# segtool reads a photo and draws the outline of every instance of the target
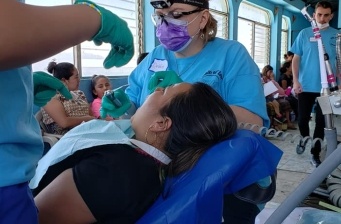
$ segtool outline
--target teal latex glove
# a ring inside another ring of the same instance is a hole
[[[97,46],[101,45],[103,42],[111,44],[111,49],[108,56],[105,59],[103,63],[104,68],[108,69],[114,66],[118,67],[122,66],[126,64],[130,61],[134,54],[134,49],[133,36],[126,22],[110,11],[104,8],[99,6],[92,2],[87,0],[77,0],[74,4],[84,4],[89,6],[95,9],[100,13],[101,17],[101,28],[98,32],[92,39]]]
[[[122,88],[118,88],[118,89],[106,91],[103,97],[102,98],[102,104],[100,110],[100,115],[103,119],[107,117],[107,115],[108,115],[114,118],[118,118],[126,113],[131,106],[131,103],[129,97],[127,96]]]
[[[57,91],[61,93],[63,95],[68,99],[72,99],[72,95],[62,82],[58,79],[54,77],[53,76],[41,71],[38,71],[33,73],[34,93],[34,104],[40,107],[44,106],[45,105],[50,101],[52,97],[56,95]]]
[[[151,94],[152,93],[154,92],[156,88],[160,87],[165,88],[172,85],[183,82],[181,78],[173,71],[160,71],[154,73],[151,78],[148,85],[148,88]]]

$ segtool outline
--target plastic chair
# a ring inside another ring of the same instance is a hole
[[[223,199],[225,195],[242,193],[247,196],[243,190],[248,191],[247,187],[257,183],[260,180],[266,177],[275,175],[277,166],[279,162],[283,152],[263,137],[249,130],[238,130],[233,137],[214,146],[203,155],[195,166],[191,170],[172,178],[166,179],[164,190],[153,205],[137,223],[221,223],[223,215]],[[260,199],[260,203],[265,203],[271,199],[275,191],[273,191],[271,197]],[[275,187],[275,182],[269,186],[272,191]],[[226,219],[225,223],[230,223]],[[252,195],[257,196],[257,193]]]
[[[35,117],[39,124],[42,132],[43,142],[48,144],[50,148],[60,139],[63,135],[52,134],[47,132],[47,129],[45,125],[42,120],[42,114],[40,110],[35,114]]]

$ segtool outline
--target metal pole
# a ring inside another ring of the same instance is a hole
[[[319,186],[322,181],[336,168],[340,165],[341,161],[341,146],[340,146],[329,155],[319,167],[316,168],[295,190],[295,191],[290,194],[288,198],[281,203],[281,204],[272,214],[267,220],[264,224],[278,224],[282,223],[285,219],[304,199]]]

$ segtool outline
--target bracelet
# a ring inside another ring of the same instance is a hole
[[[80,2],[76,4],[81,4],[86,5],[94,9],[101,15],[102,15],[100,11],[94,4],[86,2]]]

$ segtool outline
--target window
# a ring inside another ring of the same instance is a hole
[[[228,38],[228,8],[226,0],[210,0],[209,3],[210,7],[210,11],[214,18],[218,21],[217,34],[216,36],[219,37],[226,39]]]
[[[281,57],[280,59],[283,64],[284,61],[284,54],[286,54],[288,50],[288,23],[286,18],[282,17],[282,22],[281,39]]]
[[[242,2],[239,9],[238,16],[238,41],[244,45],[251,56],[254,60],[258,66],[260,70],[266,65],[269,64],[270,52],[270,27],[269,16],[266,11],[249,4]]]
[[[51,57],[45,59],[39,62],[33,64],[32,67],[33,71],[46,71],[47,69],[48,63],[54,59],[58,62],[67,62],[74,63],[73,48],[69,48],[69,49],[63,51],[58,54]],[[70,0],[47,0],[43,1],[37,0],[25,0],[26,5],[27,4],[43,6],[49,6],[64,5],[68,5],[72,4]],[[50,29],[48,28],[47,28],[45,29]]]
[[[101,74],[109,76],[120,76],[129,75],[136,66],[136,58],[131,60],[128,64],[119,68],[104,69],[102,64],[104,60],[107,56],[111,48],[110,44],[102,44],[101,46],[97,46],[92,42],[86,41],[81,44],[81,53],[82,75],[83,77],[90,76],[94,74]],[[137,26],[136,13],[135,6],[136,8],[135,0],[117,0],[113,1],[101,0],[95,0],[96,4],[102,6],[116,14],[119,17],[123,19],[127,22],[130,29],[134,36],[134,47],[136,52],[138,48],[137,43]]]
[[[76,64],[76,60],[80,60],[81,69],[80,69],[82,77],[92,76],[94,74],[101,74],[109,76],[122,76],[129,75],[136,66],[136,60],[138,48],[138,38],[139,38],[137,30],[136,7],[138,7],[138,0],[118,0],[114,1],[100,0],[94,0],[95,3],[111,11],[126,21],[134,36],[135,54],[132,60],[127,64],[119,68],[114,67],[108,70],[103,68],[103,62],[107,55],[108,55],[111,48],[110,44],[103,43],[101,46],[95,46],[93,42],[86,41],[77,46],[66,50],[56,55],[36,63],[32,66],[34,71],[42,70],[45,71],[49,62],[55,59],[57,63],[66,61]],[[73,4],[71,0],[47,0],[43,1],[39,0],[26,0],[25,2],[28,4],[44,6],[67,5]]]

